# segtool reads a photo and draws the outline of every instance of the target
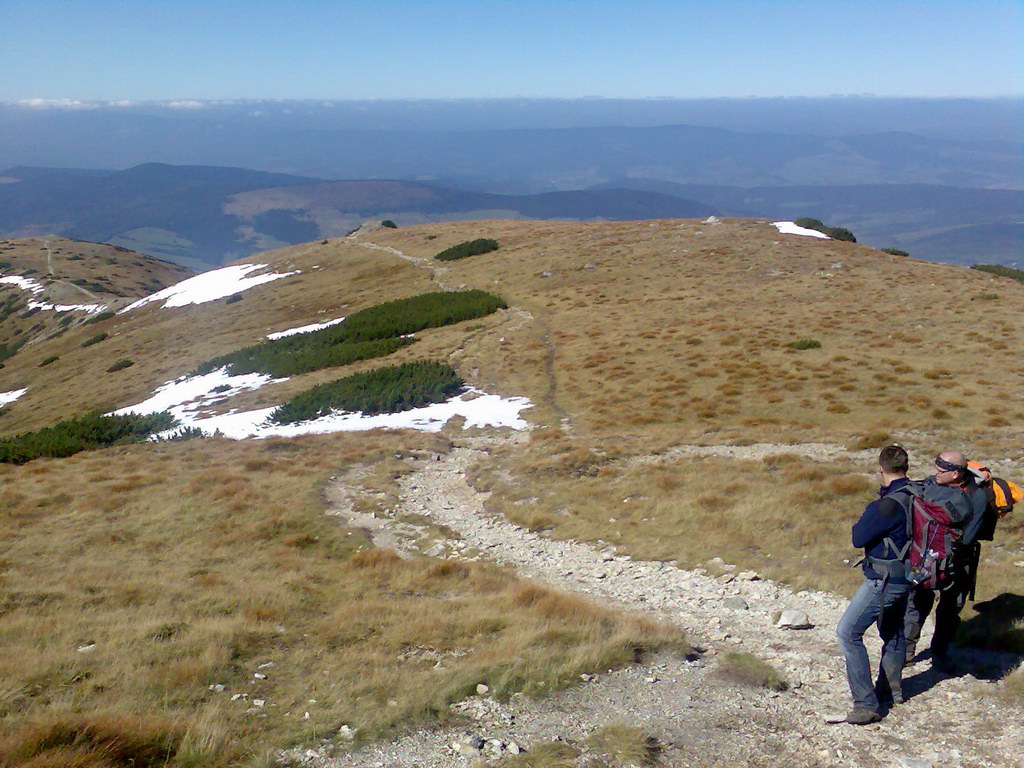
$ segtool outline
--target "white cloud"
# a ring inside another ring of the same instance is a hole
[[[96,109],[100,106],[95,103],[69,99],[56,99],[30,98],[28,99],[22,99],[17,102],[19,105],[32,108],[49,109],[64,109],[81,110]]]

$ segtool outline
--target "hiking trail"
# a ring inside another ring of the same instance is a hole
[[[717,579],[703,569],[685,570],[670,563],[637,561],[608,548],[577,541],[560,541],[527,530],[485,511],[486,497],[466,482],[467,470],[476,462],[487,461],[490,450],[525,438],[523,434],[492,434],[457,439],[450,453],[418,460],[415,470],[400,481],[401,501],[392,514],[413,513],[455,531],[461,538],[437,539],[429,554],[452,558],[487,559],[515,568],[520,574],[618,609],[641,612],[685,628],[691,642],[705,652],[691,659],[665,652],[536,701],[517,696],[507,703],[476,695],[452,707],[468,719],[465,724],[410,732],[391,742],[376,742],[331,759],[311,749],[305,755],[306,764],[336,768],[425,765],[448,768],[476,765],[480,759],[498,755],[498,744],[512,742],[526,748],[551,739],[580,740],[595,729],[618,721],[640,726],[657,738],[663,748],[661,765],[872,766],[957,768],[1024,765],[1024,735],[1020,707],[988,694],[991,683],[969,676],[945,677],[921,663],[904,670],[906,700],[878,724],[862,727],[824,722],[829,713],[844,713],[850,705],[842,656],[835,638],[835,627],[848,601],[844,597],[816,591],[795,591],[724,563]],[[719,658],[732,650],[749,652],[774,665],[792,687],[784,692],[739,687],[712,674]],[[372,534],[381,545],[411,536],[388,516],[374,517]],[[335,513],[358,525],[341,488],[356,478],[340,476],[329,490]],[[790,608],[805,612],[813,628],[794,630],[775,627],[775,616]],[[496,740],[482,752],[469,748],[452,749],[468,737]],[[866,636],[874,665],[878,655],[878,637]],[[720,450],[727,456],[736,446],[700,446],[701,451]],[[800,446],[776,446],[781,452],[800,452]],[[1008,663],[994,654],[981,654],[994,663]]]

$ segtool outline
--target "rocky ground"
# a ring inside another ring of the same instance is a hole
[[[393,514],[413,513],[456,532],[460,538],[437,539],[429,554],[448,557],[486,558],[515,567],[521,573],[561,589],[581,593],[598,602],[645,613],[682,626],[701,652],[685,658],[665,653],[580,681],[580,685],[537,701],[518,696],[503,704],[483,692],[454,706],[460,725],[408,733],[393,741],[367,745],[327,758],[328,750],[310,750],[299,756],[309,765],[328,767],[472,766],[555,739],[577,742],[600,726],[622,722],[641,727],[659,740],[662,764],[673,766],[888,766],[908,768],[1024,765],[1024,733],[1020,708],[992,695],[992,677],[1011,660],[988,654],[962,660],[979,676],[944,677],[922,662],[905,670],[904,687],[908,700],[877,724],[864,727],[827,722],[849,709],[849,696],[834,628],[848,601],[832,594],[791,590],[717,560],[691,571],[667,563],[635,561],[606,547],[546,538],[486,513],[485,498],[465,481],[467,467],[484,458],[494,440],[514,439],[494,437],[463,439],[450,454],[423,461],[402,481],[401,506]],[[738,686],[714,673],[721,657],[729,651],[747,651],[776,666],[790,685],[784,692]],[[379,544],[406,550],[415,532],[384,517],[353,518],[342,477],[331,492],[336,512],[366,526]],[[813,445],[807,453],[827,455],[831,448]],[[877,643],[868,646],[877,660]]]

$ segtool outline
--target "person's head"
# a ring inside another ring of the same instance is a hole
[[[898,445],[890,445],[883,448],[880,452],[878,460],[879,471],[883,478],[889,480],[900,477],[905,477],[907,473],[909,465],[909,458],[905,449]]]
[[[935,460],[934,477],[936,484],[941,485],[955,484],[962,481],[967,471],[965,456],[961,451],[948,450],[940,453]]]

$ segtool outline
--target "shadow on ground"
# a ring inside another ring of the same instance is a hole
[[[952,657],[953,667],[947,671],[941,671],[930,666],[930,654],[926,652],[917,656],[922,663],[921,668],[909,667],[905,668],[903,686],[905,695],[910,698],[928,690],[939,682],[950,677],[970,675],[979,679],[992,681],[1001,679],[1024,663],[1024,596],[1004,592],[991,600],[974,604],[975,616],[961,624],[957,636],[957,643]]]

